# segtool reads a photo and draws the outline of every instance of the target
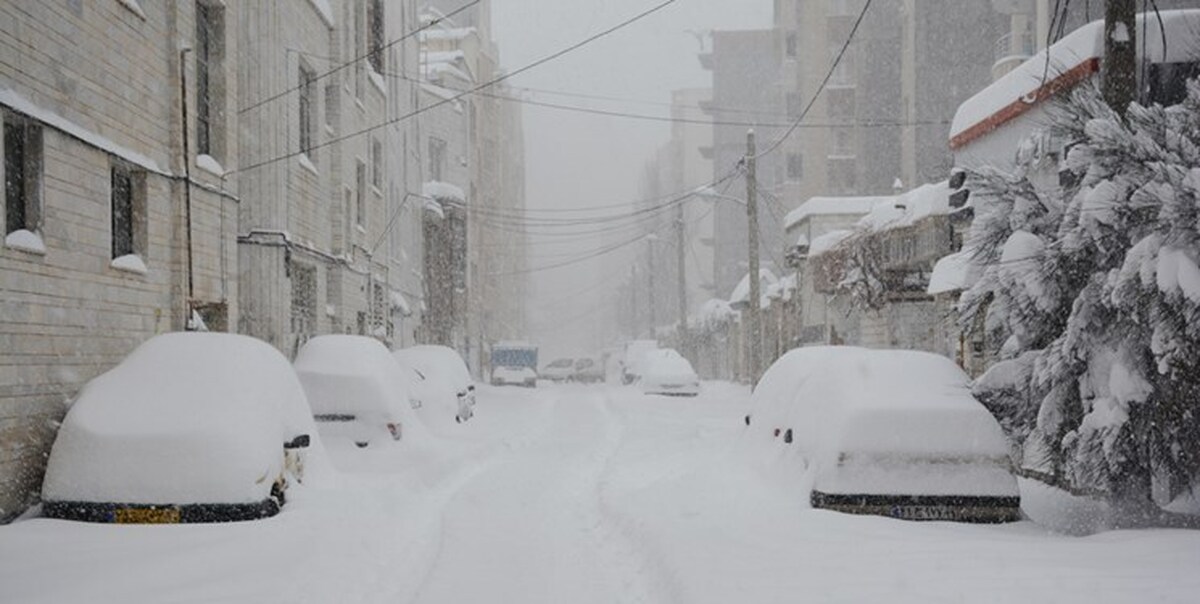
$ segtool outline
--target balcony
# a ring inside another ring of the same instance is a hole
[[[994,63],[992,67],[992,74],[993,80],[998,79],[1031,57],[1036,51],[1036,44],[1033,32],[1028,30],[1019,33],[1010,32],[999,38],[994,44]]]

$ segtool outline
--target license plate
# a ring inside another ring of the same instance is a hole
[[[120,508],[115,511],[115,523],[122,524],[169,524],[180,523],[181,515],[179,508],[169,507],[161,508]]]
[[[907,506],[893,506],[890,515],[895,518],[911,520],[952,520],[957,519],[960,515],[956,509],[946,506],[911,505]]]

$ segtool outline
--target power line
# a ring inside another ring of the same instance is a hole
[[[471,93],[488,88],[496,84],[559,58],[655,13],[676,2],[678,0],[666,0],[609,28],[515,70],[500,75],[467,91],[442,100],[373,126],[310,146],[310,150],[320,149],[353,138],[360,136],[398,122],[404,121],[435,108],[458,100]],[[229,174],[248,171],[304,154],[308,151],[297,150],[277,157],[258,162],[230,171]]]
[[[774,151],[798,128],[824,90],[844,56],[871,4],[871,0],[866,0],[862,9],[847,37],[818,88],[809,101],[799,116],[784,133],[765,150],[756,154],[755,158],[760,158]]]
[[[396,44],[439,24],[444,21],[480,3],[483,0],[470,0],[469,2],[448,14],[434,19],[427,24],[409,32],[396,39],[391,41],[377,49],[372,50],[349,61],[341,64],[321,74],[316,75],[311,81],[317,81],[340,71],[369,57],[390,48]],[[239,109],[239,114],[242,114],[297,91],[303,87],[303,82],[244,108]]]
[[[776,128],[785,128],[791,126],[790,122],[769,122],[724,120],[663,116],[602,109],[542,101],[488,92],[474,92],[475,95],[511,102],[559,110],[611,117],[670,123],[724,126]],[[905,122],[880,121],[878,122],[801,124],[798,128],[813,129],[863,128],[946,125],[950,125],[950,120],[921,120]],[[413,82],[430,83],[420,79],[397,73],[387,73],[383,75]],[[439,84],[438,86],[454,92],[471,92]]]

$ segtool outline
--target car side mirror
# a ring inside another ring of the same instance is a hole
[[[284,449],[295,449],[308,448],[310,445],[310,435],[306,434],[296,436],[291,441],[284,444]]]

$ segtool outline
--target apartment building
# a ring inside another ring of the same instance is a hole
[[[235,240],[241,193],[236,178],[228,178],[241,159],[238,104],[240,81],[234,59],[241,50],[240,13],[217,0],[166,3],[133,0],[78,2],[17,1],[0,3],[0,113],[3,119],[4,241],[0,248],[0,521],[10,519],[36,499],[46,456],[66,404],[86,381],[112,367],[141,342],[157,333],[200,327],[224,331],[239,325],[239,264]]]

